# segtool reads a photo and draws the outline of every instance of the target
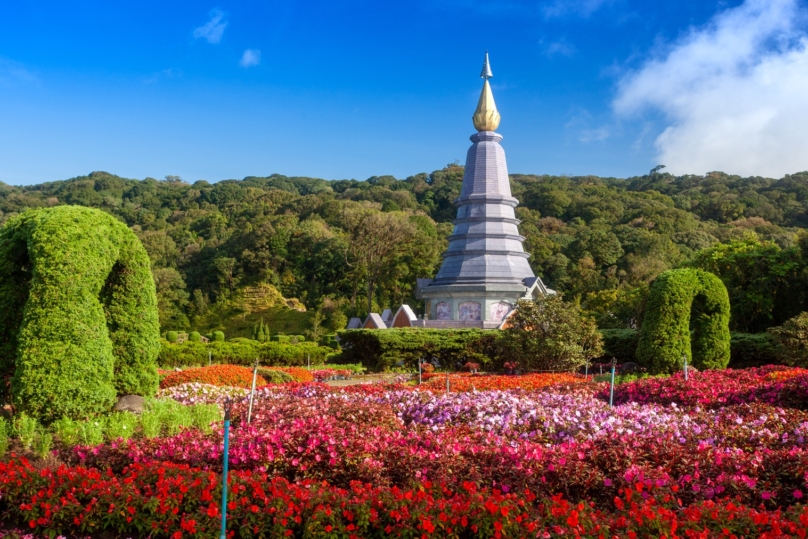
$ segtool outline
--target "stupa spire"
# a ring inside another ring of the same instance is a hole
[[[494,131],[498,128],[501,118],[497,110],[492,91],[488,79],[493,77],[489,62],[488,52],[486,52],[481,76],[484,80],[482,91],[478,103],[477,108],[472,118],[475,128],[479,131]]]

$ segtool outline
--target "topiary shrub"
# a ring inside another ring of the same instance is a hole
[[[291,337],[287,335],[282,335],[278,334],[271,337],[270,340],[272,342],[285,343],[287,344],[291,342]]]
[[[168,342],[175,343],[178,341],[178,332],[176,331],[170,331],[166,332],[166,339]]]
[[[325,362],[332,350],[312,343],[303,343],[296,345],[272,342],[260,342],[248,339],[241,341],[234,339],[227,342],[215,342],[208,344],[193,342],[173,343],[163,342],[158,358],[159,365],[166,368],[208,365],[208,358],[210,353],[213,362],[236,364],[248,366],[253,365],[257,357],[263,365],[277,366],[297,366],[306,365],[309,357],[312,365],[318,365]]]
[[[293,377],[289,374],[285,372],[277,370],[261,367],[259,367],[258,372],[269,384],[279,384],[292,382],[294,381]]]
[[[418,360],[425,361],[453,369],[459,369],[462,365],[471,360],[482,364],[484,369],[495,369],[495,347],[486,345],[488,340],[494,337],[494,332],[477,329],[436,329],[414,328],[391,328],[383,330],[372,329],[344,330],[339,333],[343,351],[337,358],[328,360],[340,363],[360,363],[372,371],[383,371],[401,367],[417,370]]]
[[[730,335],[729,328],[730,306],[726,287],[718,277],[705,271],[693,269],[677,269],[663,272],[652,284],[646,304],[646,311],[640,334],[637,352],[637,361],[654,374],[671,373],[683,367],[683,356],[687,356],[689,364],[699,369],[711,369],[726,368],[730,359]]]
[[[134,233],[113,217],[99,210],[73,206],[59,206],[51,208],[32,210],[10,219],[0,231],[0,375],[13,376],[11,388],[14,407],[46,422],[62,417],[78,418],[109,410],[118,394],[153,395],[159,386],[155,360],[160,346],[156,293],[148,255]]]
[[[188,339],[189,341],[194,342],[201,342],[201,334],[196,331],[192,331],[194,332],[190,332]]]
[[[213,338],[212,340],[216,342],[224,342],[225,340],[225,334],[221,331],[215,331],[213,334]]]

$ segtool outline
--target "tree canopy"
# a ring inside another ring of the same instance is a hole
[[[402,179],[377,175],[364,181],[323,179],[274,175],[216,182],[185,182],[178,178],[131,180],[103,172],[34,186],[4,188],[0,194],[0,223],[28,209],[73,204],[98,208],[126,224],[140,238],[149,255],[156,282],[162,328],[192,329],[196,318],[229,298],[240,286],[271,283],[287,298],[297,298],[310,308],[317,308],[328,298],[350,317],[408,302],[416,307],[415,278],[435,276],[451,231],[464,168],[452,164],[441,170]],[[640,324],[647,288],[661,272],[688,264],[716,273],[727,285],[733,306],[732,328],[741,331],[759,331],[805,311],[805,295],[796,289],[804,281],[805,261],[797,232],[808,225],[808,172],[777,179],[732,176],[718,172],[677,177],[659,171],[629,179],[512,174],[511,189],[521,203],[516,212],[533,269],[551,286],[595,316],[600,327],[620,328]]]

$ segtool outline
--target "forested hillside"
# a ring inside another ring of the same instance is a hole
[[[349,316],[367,313],[370,298],[373,310],[406,302],[418,306],[414,296],[415,278],[435,276],[451,228],[464,168],[452,164],[445,169],[400,180],[390,176],[335,181],[275,175],[223,181],[187,183],[178,178],[131,180],[100,172],[67,180],[26,187],[13,187],[0,183],[0,223],[29,208],[71,203],[99,208],[124,221],[139,236],[151,258],[159,296],[161,325],[177,329],[191,327],[213,307],[225,305],[242,286],[271,283],[287,298],[297,298],[310,309],[326,305]],[[733,305],[733,330],[757,331],[782,322],[805,308],[806,265],[802,255],[802,229],[808,226],[808,171],[780,179],[744,178],[719,173],[679,177],[656,173],[630,179],[511,175],[513,194],[522,201],[517,211],[532,266],[545,282],[596,315],[601,327],[626,327],[642,316],[642,305],[648,285],[662,270],[692,264],[716,272],[728,284]]]

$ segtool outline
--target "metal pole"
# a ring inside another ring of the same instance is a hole
[[[613,407],[614,386],[615,382],[615,376],[616,360],[617,359],[613,358],[611,368],[611,379],[610,398],[609,403],[610,407]]]
[[[585,366],[585,381],[588,381],[588,363],[586,363]]]
[[[212,353],[209,349],[209,366],[213,365],[212,364]]]
[[[419,358],[418,363],[418,384],[421,385],[422,381],[422,368],[421,361]]]
[[[450,387],[449,374],[447,371],[446,376],[446,392],[448,396],[450,389]]]
[[[310,359],[310,354],[311,353],[307,354],[307,366],[308,370],[311,370]]]
[[[256,386],[257,376],[258,362],[257,358],[254,367],[253,375],[252,384],[250,395],[248,412],[247,423],[250,424],[251,422],[251,415],[253,407],[254,398]]]
[[[688,379],[688,373],[687,356],[685,355],[683,356],[684,368],[684,380],[687,381]]]
[[[221,509],[222,513],[221,520],[221,528],[220,539],[227,539],[226,529],[227,512],[227,493],[229,447],[229,439],[231,403],[226,400],[225,405],[224,432],[223,470],[222,480],[223,484]]]

